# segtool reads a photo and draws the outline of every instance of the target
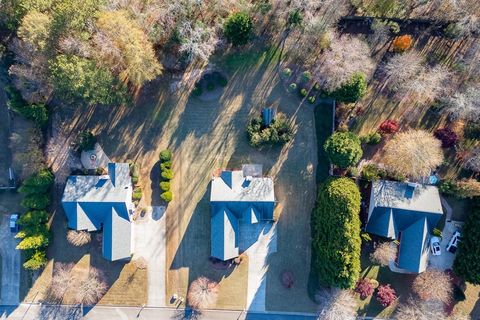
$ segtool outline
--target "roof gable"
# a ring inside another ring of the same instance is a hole
[[[227,208],[223,208],[213,214],[211,221],[212,225],[211,236],[211,256],[215,257],[222,260],[227,260],[238,256],[239,252],[238,245],[238,230],[239,232],[238,220]]]
[[[423,272],[426,268],[427,265],[429,234],[427,217],[419,219],[408,228],[401,233],[400,244],[398,256],[398,267],[413,272]]]

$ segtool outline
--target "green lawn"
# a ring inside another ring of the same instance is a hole
[[[380,266],[370,264],[369,256],[372,250],[372,245],[362,246],[361,267],[362,267],[361,278],[367,278],[376,279],[380,285],[390,284],[396,291],[398,299],[392,306],[385,308],[380,305],[376,300],[375,293],[371,296],[364,300],[360,300],[360,296],[356,295],[358,303],[358,316],[370,316],[374,317],[376,316],[386,318],[393,314],[398,304],[407,300],[410,294],[411,289],[411,285],[415,277],[414,275],[401,274],[392,272],[388,267],[378,267]]]

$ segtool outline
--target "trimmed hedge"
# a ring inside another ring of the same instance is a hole
[[[462,241],[460,241],[457,255],[454,261],[453,272],[464,280],[474,285],[480,285],[480,262],[478,258],[480,255],[480,199],[476,198],[472,209],[468,215],[462,232]]]
[[[316,208],[314,209],[312,221],[313,237],[312,247],[313,251],[314,267],[317,273],[320,285],[330,287],[353,288],[358,280],[360,272],[360,257],[361,245],[359,212],[361,196],[357,185],[348,178],[328,178],[319,188]]]
[[[161,198],[168,203],[168,202],[172,201],[173,197],[173,195],[171,191],[166,191],[161,194]]]
[[[163,182],[159,182],[161,183],[159,184],[162,191],[169,191],[170,189],[170,182],[168,181],[161,181]]]
[[[160,152],[160,158],[161,178],[164,180],[160,182],[159,186],[163,192],[160,196],[164,201],[169,202],[173,199],[173,194],[170,190],[171,184],[170,180],[173,180],[174,174],[172,168],[173,164],[172,159],[172,152],[167,149]]]
[[[159,155],[159,158],[162,163],[164,162],[171,161],[172,157],[172,152],[170,150],[166,149],[164,150],[162,150]]]

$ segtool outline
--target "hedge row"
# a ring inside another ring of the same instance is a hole
[[[22,239],[17,246],[17,249],[24,250],[26,257],[26,261],[23,265],[25,269],[36,270],[47,264],[46,249],[49,243],[50,234],[47,224],[49,214],[45,210],[50,203],[50,189],[54,182],[54,177],[50,170],[44,169],[36,174],[25,180],[18,191],[26,195],[21,203],[28,211],[20,217],[18,222],[22,229],[17,233],[16,238]]]
[[[167,149],[162,151],[161,151],[159,156],[160,160],[161,178],[160,187],[163,192],[161,194],[161,198],[168,203],[173,199],[173,195],[170,189],[170,182],[174,176],[172,169],[172,152]]]
[[[313,213],[313,240],[314,266],[318,275],[321,286],[345,288],[353,288],[360,275],[360,257],[361,245],[359,212],[361,196],[357,185],[348,178],[328,178],[319,188],[316,207]]]

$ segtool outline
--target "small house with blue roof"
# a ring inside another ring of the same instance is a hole
[[[391,271],[397,271],[411,273],[419,273],[424,272],[428,264],[429,244],[432,232],[442,217],[443,212],[439,192],[436,186],[381,180],[373,182],[372,186],[366,231],[370,233],[390,239],[399,241],[399,247],[394,267]]]
[[[218,259],[225,261],[239,256],[239,236],[240,224],[255,224],[261,221],[273,221],[275,203],[273,179],[269,177],[262,177],[262,165],[243,165],[241,170],[223,170],[219,176],[213,178],[211,185],[211,194],[210,198],[211,208],[211,256]]]
[[[68,222],[68,228],[76,230],[94,231],[103,230],[102,253],[105,259],[112,261],[131,258],[131,232],[130,217],[135,209],[131,200],[132,196],[132,190],[129,163],[108,163],[108,175],[92,176],[70,176],[67,180],[62,199],[62,203]]]

